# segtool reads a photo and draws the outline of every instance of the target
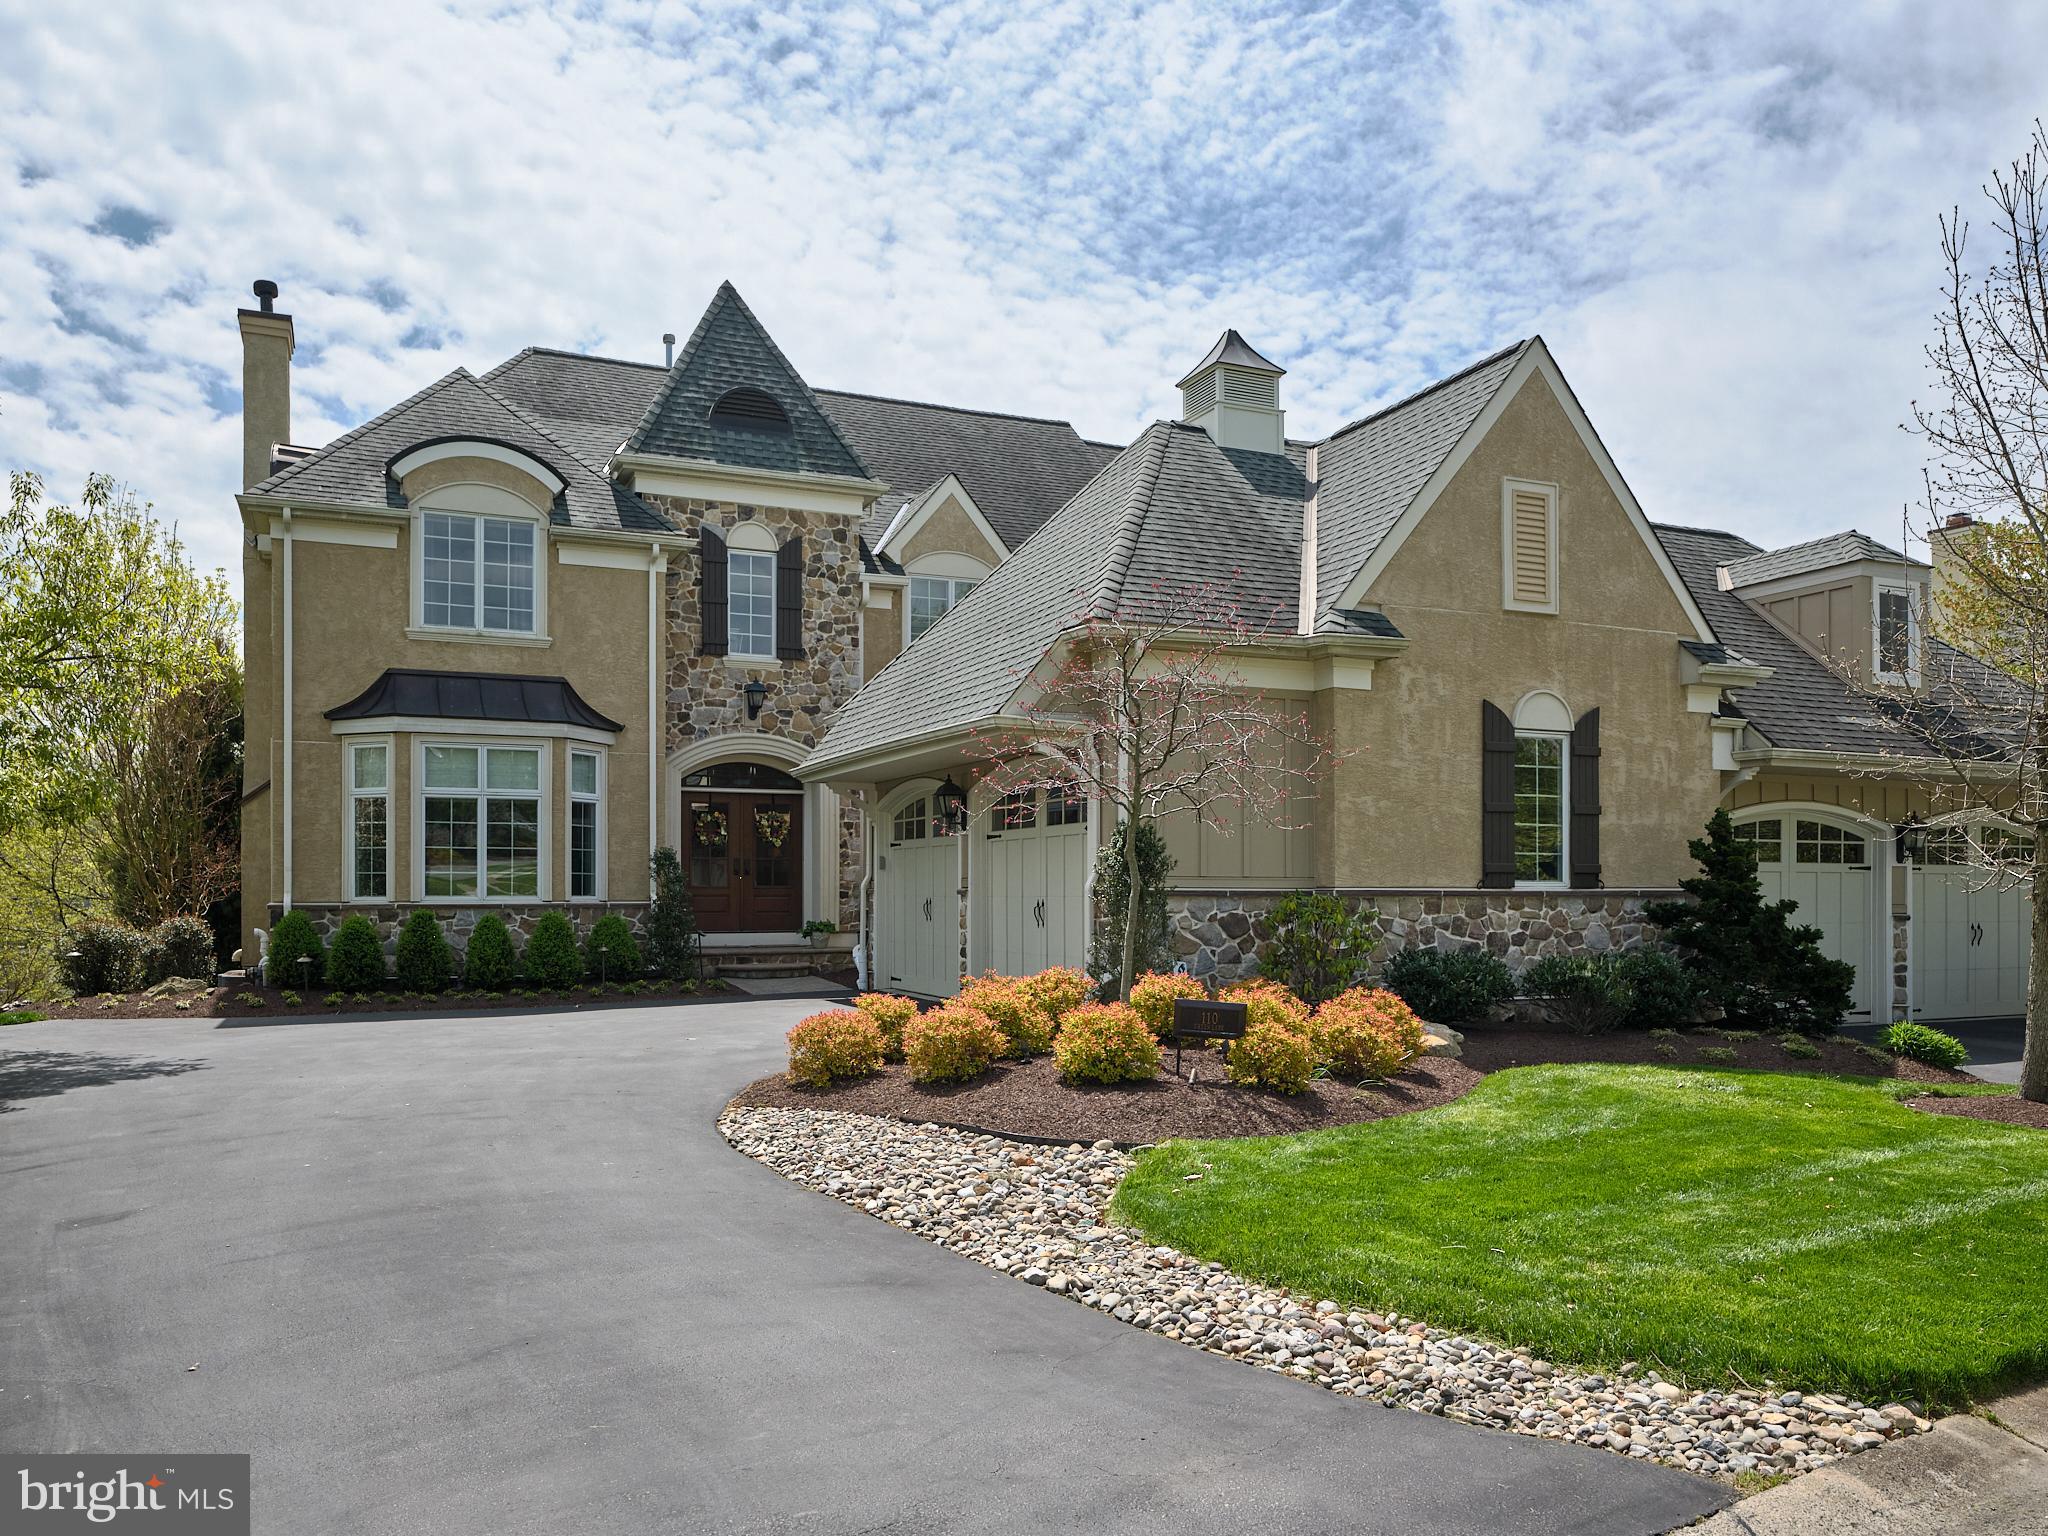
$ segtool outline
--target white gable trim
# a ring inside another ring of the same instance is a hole
[[[541,460],[525,452],[493,441],[474,439],[449,439],[415,448],[392,461],[389,467],[392,475],[401,482],[414,471],[428,464],[456,457],[472,457],[500,463],[520,470],[539,482],[553,495],[563,493],[566,482]]]
[[[1478,416],[1401,515],[1334,606],[1344,608],[1358,607],[1405,541],[1498,420],[1523,384],[1533,375],[1541,375],[1553,393],[1695,629],[1698,640],[1712,641],[1714,634],[1641,509],[1540,337],[1534,338]]]
[[[901,507],[883,534],[875,553],[900,559],[899,551],[907,546],[949,494],[957,500],[974,526],[995,552],[997,564],[1011,553],[989,523],[956,475],[949,473],[939,482]]]

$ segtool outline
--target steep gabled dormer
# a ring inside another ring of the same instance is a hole
[[[1851,530],[1777,550],[1761,552],[1719,568],[1718,586],[1746,600],[1829,665],[1860,682],[1916,688],[1920,686],[1922,634],[1931,568],[1857,531]]]

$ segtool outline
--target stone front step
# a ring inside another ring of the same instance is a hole
[[[756,945],[722,947],[707,940],[702,947],[702,960],[707,974],[731,977],[798,977],[811,975],[825,969],[835,969],[848,962],[845,952],[808,946],[767,947]]]

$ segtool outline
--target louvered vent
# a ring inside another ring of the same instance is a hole
[[[708,420],[711,427],[739,431],[788,434],[792,425],[781,405],[765,391],[749,387],[740,387],[727,392],[716,401],[709,412]]]
[[[1510,487],[1507,523],[1508,593],[1510,607],[1553,611],[1556,607],[1555,574],[1553,558],[1553,496],[1544,489],[1518,485]]]
[[[1192,421],[1212,408],[1216,402],[1218,370],[1211,369],[1191,381],[1183,390],[1183,420]]]
[[[1228,404],[1272,408],[1277,405],[1277,377],[1227,367],[1216,370],[1221,376],[1223,400]]]

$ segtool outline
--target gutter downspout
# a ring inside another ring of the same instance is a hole
[[[648,599],[648,790],[650,881],[649,898],[652,902],[652,857],[663,844],[659,818],[660,802],[660,775],[663,752],[660,663],[660,599],[667,568],[667,556],[661,545],[653,543],[650,547]]]
[[[294,663],[293,542],[292,507],[287,504],[281,508],[282,533],[282,571],[283,679],[282,683],[283,755],[281,768],[283,845],[282,856],[282,911],[292,909],[294,890]]]
[[[1082,894],[1085,932],[1091,935],[1095,934],[1098,917],[1095,906],[1095,894],[1101,844],[1102,801],[1091,806],[1084,832],[1085,875]],[[1099,755],[1093,736],[1084,741],[1084,750],[1091,778],[1099,778]],[[1087,971],[1090,957],[1084,953],[1080,968]]]
[[[870,946],[870,910],[877,860],[877,818],[869,808],[872,793],[864,793],[861,820],[864,847],[863,876],[858,892],[856,967],[858,980],[864,990],[871,990],[869,950]]]

